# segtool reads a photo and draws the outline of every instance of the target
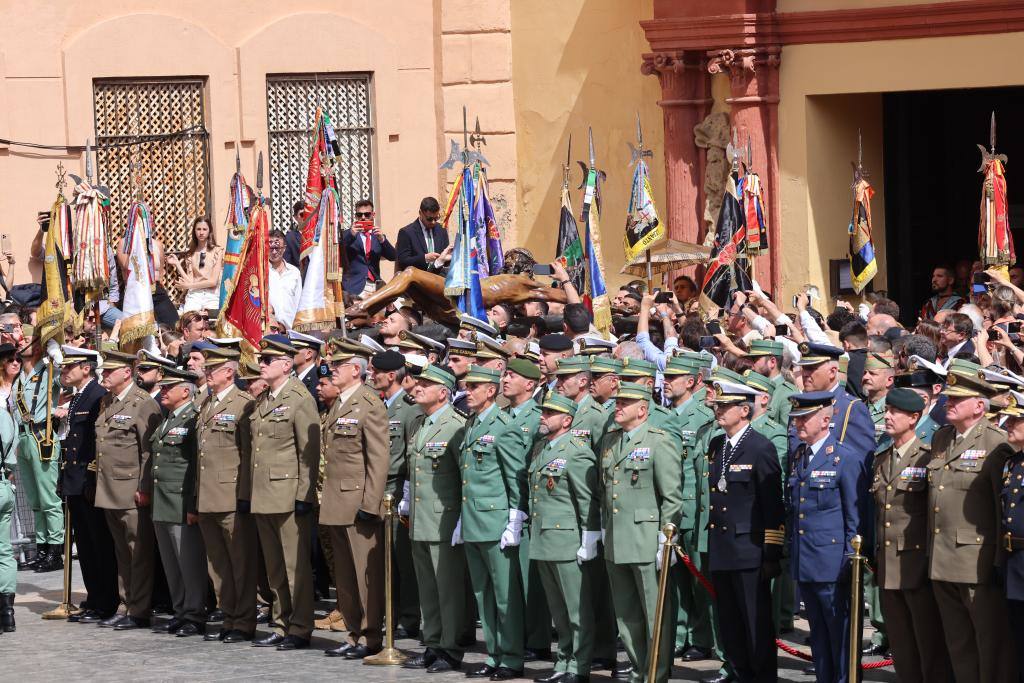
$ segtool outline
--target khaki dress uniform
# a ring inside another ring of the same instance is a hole
[[[386,408],[377,395],[363,384],[358,384],[350,395],[338,397],[325,419],[322,438],[325,461],[325,473],[319,523],[328,528],[331,540],[339,607],[349,631],[349,642],[354,646],[364,640],[367,650],[376,651],[381,646],[384,617],[384,564],[381,514],[389,463]]]
[[[871,488],[875,504],[875,582],[880,590],[880,601],[885,620],[897,676],[906,683],[951,680],[952,672],[943,639],[942,625],[928,573],[928,494],[927,465],[933,455],[929,447],[915,438],[902,447],[889,446],[874,456],[874,476]]]
[[[252,443],[250,476],[252,489],[251,505],[274,599],[271,615],[283,634],[308,640],[313,629],[313,594],[311,556],[312,507],[316,500],[316,475],[320,453],[320,425],[315,402],[302,382],[290,376],[277,392],[267,391],[257,400],[250,421]]]
[[[254,399],[250,394],[231,385],[223,396],[212,395],[202,404],[197,419],[197,436],[200,467],[196,469],[197,508],[200,528],[206,547],[209,570],[218,599],[218,605],[225,615],[222,630],[250,635],[255,631],[256,621],[255,601],[256,595],[257,542],[254,518],[248,510],[251,497],[250,428]]]
[[[96,507],[104,509],[113,540],[118,568],[119,590],[129,617],[148,620],[153,581],[154,541],[150,506],[137,507],[135,501],[136,491],[149,495],[152,490],[151,455],[151,437],[161,420],[160,407],[146,391],[132,383],[120,396],[108,394],[103,398],[96,427],[97,438],[96,459]]]

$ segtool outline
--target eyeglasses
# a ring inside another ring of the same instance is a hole
[[[422,217],[423,221],[429,223],[433,223],[438,222],[440,216],[437,214],[430,215],[428,214],[423,214]]]
[[[374,215],[372,211],[370,212],[355,212],[355,217],[365,219],[370,218]]]
[[[273,356],[269,357],[265,356],[261,356],[259,359],[259,365],[268,365],[272,364],[276,360],[283,359],[283,356]]]

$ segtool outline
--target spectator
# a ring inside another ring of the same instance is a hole
[[[941,332],[942,337],[944,366],[948,368],[950,361],[960,353],[973,354],[975,349],[972,339],[975,327],[970,317],[963,313],[954,313],[947,316],[942,325]]]
[[[954,287],[956,283],[956,273],[947,266],[939,266],[934,269],[931,281],[931,287],[933,294],[923,305],[919,314],[920,319],[935,318],[938,312],[944,310],[958,310],[966,301],[954,291]]]
[[[374,292],[381,280],[380,265],[381,258],[391,261],[396,260],[396,251],[382,231],[374,222],[375,211],[373,203],[368,198],[357,202],[354,208],[355,221],[351,227],[343,232],[341,246],[345,257],[342,283],[343,291],[356,297]]]
[[[204,311],[187,311],[179,320],[179,329],[183,342],[188,343],[194,343],[204,339],[208,328],[208,319]]]
[[[299,269],[285,260],[284,255],[286,246],[285,235],[279,230],[275,229],[270,232],[268,243],[270,268],[268,274],[269,300],[277,319],[285,324],[289,329],[292,325],[297,312],[302,289],[302,277]]]
[[[220,283],[223,266],[224,249],[217,245],[216,238],[209,221],[206,217],[198,217],[193,221],[190,239],[190,245],[183,264],[175,254],[167,254],[167,263],[176,271],[178,278],[177,286],[187,292],[180,312],[201,310],[208,311],[216,311],[220,309],[219,295]]]
[[[305,208],[305,203],[301,200],[293,203],[292,214],[292,221],[291,226],[285,235],[285,243],[284,260],[302,272],[301,244],[301,232],[300,217]]]
[[[439,223],[440,215],[440,205],[435,197],[426,197],[421,201],[417,219],[399,230],[396,249],[398,268],[401,270],[411,266],[434,273],[445,274],[452,250],[447,233]]]
[[[686,275],[678,275],[673,282],[673,290],[679,305],[685,309],[688,302],[697,296],[697,288],[696,284],[692,278]]]

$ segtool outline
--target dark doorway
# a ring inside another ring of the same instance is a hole
[[[1024,119],[1024,87],[994,88],[891,93],[883,95],[885,196],[885,215],[889,296],[900,304],[904,325],[913,325],[923,301],[930,296],[931,272],[935,265],[978,260],[977,241],[982,178],[978,170],[982,158],[976,144],[988,146],[990,114],[995,110],[997,119],[997,151],[1010,157],[1006,167],[1010,221],[1019,262],[1024,259],[1024,138],[1018,122]]]

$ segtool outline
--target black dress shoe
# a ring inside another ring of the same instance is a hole
[[[284,642],[285,636],[275,633],[269,635],[257,640],[252,641],[252,645],[255,647],[275,647]]]
[[[453,659],[447,656],[442,655],[437,657],[433,663],[426,668],[426,673],[439,673],[453,671],[461,669],[461,662]]]
[[[371,648],[360,644],[349,649],[344,655],[345,659],[353,660],[360,659],[377,654],[382,650],[382,647]]]
[[[126,614],[116,613],[109,617],[98,622],[98,626],[107,628],[108,627],[115,627],[128,618]]]
[[[190,621],[185,621],[179,628],[174,631],[174,635],[177,637],[188,637],[201,634],[205,632],[205,625],[198,624]]]
[[[489,680],[494,681],[506,681],[521,678],[523,674],[523,670],[514,670],[508,667],[503,666],[499,666],[491,676]]]
[[[613,679],[620,680],[629,680],[633,672],[633,668],[629,661],[621,664],[617,664],[611,675]]]
[[[880,656],[885,654],[888,650],[887,646],[879,644],[870,644],[863,648],[861,652],[863,656]]]
[[[551,661],[552,658],[550,650],[545,651],[532,649],[528,648],[524,650],[523,661],[528,662],[543,660],[544,661]]]
[[[701,678],[701,683],[730,683],[736,680],[736,678],[728,674],[717,674],[707,677]]]
[[[553,671],[549,675],[537,677],[533,679],[535,683],[560,683],[565,680],[566,672]]]
[[[77,622],[81,624],[96,624],[108,618],[110,615],[94,610],[89,610],[79,615],[78,614]]]
[[[438,658],[436,654],[429,648],[422,653],[409,658],[403,663],[403,668],[416,669],[430,667]]]
[[[35,573],[45,573],[64,569],[63,552],[55,550],[47,554],[45,558],[35,565],[33,569]]]
[[[486,664],[482,664],[474,669],[472,669],[466,673],[466,678],[488,678],[496,672],[496,668]]]
[[[270,622],[270,611],[259,611],[256,620],[256,624],[266,624]]]
[[[251,641],[254,637],[254,633],[248,633],[237,630],[232,630],[223,637],[222,642],[227,643],[235,643],[247,641]]]
[[[418,637],[419,633],[419,628],[409,628],[399,625],[396,629],[394,635],[394,639],[412,639]]]
[[[346,642],[337,647],[325,650],[324,652],[325,656],[332,657],[343,657],[348,651],[354,647],[351,643]]]
[[[125,631],[149,628],[151,624],[150,619],[146,618],[132,617],[127,617],[122,621],[113,627],[115,631]]]
[[[213,610],[209,612],[206,618],[206,623],[217,622],[222,622],[225,616],[223,611],[219,608]]]
[[[305,638],[290,635],[285,637],[283,641],[277,646],[277,650],[282,651],[288,651],[308,648],[310,644],[310,640]]]
[[[603,669],[606,669],[610,671],[614,669],[616,663],[615,660],[611,660],[598,658],[594,658],[591,662],[591,671]]]
[[[185,623],[184,621],[173,617],[170,621],[161,623],[153,626],[152,631],[155,633],[173,633]]]
[[[682,660],[687,662],[704,660],[710,658],[711,654],[710,650],[708,649],[695,646],[691,646],[684,651],[680,656]]]
[[[216,632],[210,631],[205,634],[203,640],[208,642],[219,641],[223,641],[228,635],[232,631],[225,629],[221,629]]]

